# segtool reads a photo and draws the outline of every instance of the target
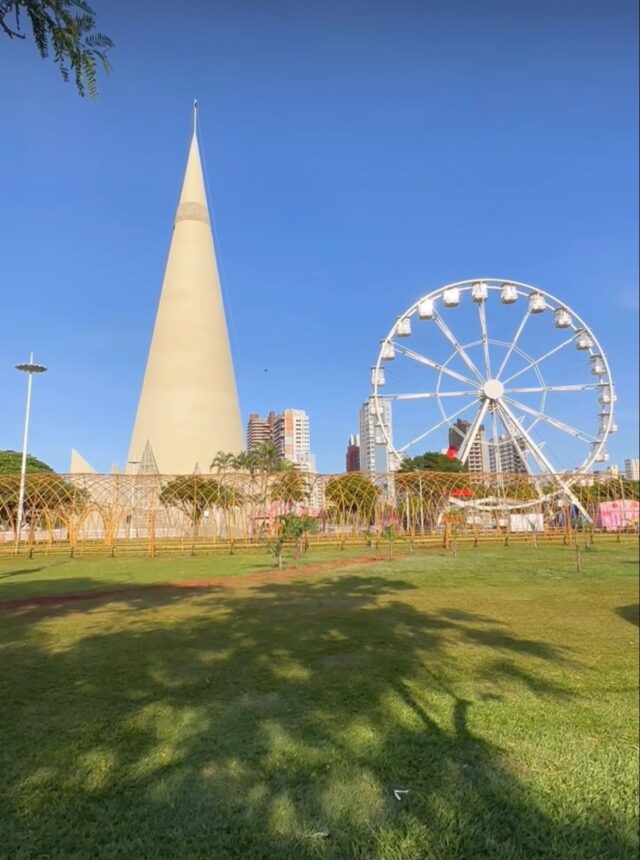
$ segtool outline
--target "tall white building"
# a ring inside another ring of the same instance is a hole
[[[359,413],[360,441],[360,468],[362,472],[379,473],[384,473],[397,470],[399,465],[387,441],[387,437],[392,440],[392,415],[391,402],[387,400],[381,400],[381,415],[378,416],[374,400],[371,396],[362,406]],[[383,431],[383,425],[387,432],[387,436]]]
[[[625,478],[632,480],[640,480],[640,458],[632,458],[630,459],[625,459],[624,464]]]
[[[495,473],[497,472],[513,474],[527,474],[527,469],[526,464],[520,451],[527,451],[525,440],[521,437],[517,438],[518,446],[507,434],[503,434],[492,440],[493,441],[489,448],[490,470]]]
[[[281,457],[307,471],[315,471],[315,459],[310,451],[310,429],[309,418],[305,410],[293,409],[287,409],[276,415],[273,424],[273,441]]]

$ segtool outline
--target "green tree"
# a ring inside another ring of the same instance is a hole
[[[20,474],[21,468],[22,457],[21,453],[13,450],[2,450],[0,453],[0,474]],[[26,468],[26,472],[54,472],[51,466],[31,455],[27,455]]]
[[[255,459],[250,452],[243,451],[236,455],[232,455],[231,468],[240,471],[247,471],[251,474],[253,474],[257,468]]]
[[[267,545],[275,560],[278,567],[282,570],[283,564],[283,551],[287,542],[295,541],[295,559],[299,558],[303,550],[303,542],[307,534],[317,531],[318,523],[313,517],[299,516],[291,513],[279,517],[277,534],[267,541]]]
[[[218,473],[236,468],[237,466],[237,455],[222,451],[218,451],[213,460],[210,466],[211,471],[215,468]]]
[[[108,75],[111,68],[106,54],[114,46],[112,40],[106,35],[96,32],[96,15],[92,7],[82,0],[0,0],[0,29],[11,39],[26,39],[25,22],[28,22],[37,50],[42,58],[52,56],[66,82],[73,75],[78,92],[83,97],[87,91],[91,97],[98,97],[96,68],[99,64]]]
[[[281,457],[275,445],[269,441],[265,441],[248,451],[243,451],[238,454],[218,451],[212,461],[210,469],[215,469],[219,472],[230,470],[247,471],[252,475],[258,472],[270,474],[292,468],[292,464]]]
[[[294,466],[289,462],[281,457],[277,448],[271,441],[265,441],[248,451],[243,451],[238,454],[232,454],[220,451],[214,456],[210,468],[220,472],[230,470],[248,473],[251,477],[251,487],[247,489],[247,500],[264,508],[269,498],[269,488],[273,481],[273,476],[291,470]],[[289,496],[294,495],[293,480],[289,486]],[[280,491],[285,492],[285,486],[280,484]],[[263,509],[262,516],[266,515]]]
[[[596,504],[600,502],[617,500],[621,499],[634,500],[638,500],[640,494],[639,490],[640,486],[640,482],[621,477],[620,478],[594,482],[591,486],[572,485],[572,491],[583,504]]]
[[[199,475],[187,475],[177,477],[164,486],[160,493],[159,500],[166,507],[174,507],[183,511],[191,523],[193,541],[197,536],[198,528],[206,509],[218,508],[228,513],[233,508],[240,506],[244,501],[242,493],[236,487],[230,487],[215,479]]]
[[[274,477],[269,488],[269,495],[272,501],[280,501],[289,507],[308,500],[310,492],[309,481],[309,477],[296,468],[291,468]]]
[[[5,527],[16,528],[22,455],[20,452],[12,450],[2,450],[0,454],[0,475],[8,476],[0,484],[0,524]],[[25,486],[25,496],[23,506],[23,520],[26,525],[36,516],[38,511],[42,512],[42,504],[37,504],[32,491],[31,481],[27,479]],[[27,455],[26,464],[26,474],[39,473],[53,473],[53,469],[47,464],[31,455]]]
[[[409,458],[404,458],[400,466],[399,472],[421,471],[448,472],[457,472],[466,471],[466,466],[455,458],[450,458],[445,455],[438,452],[425,452],[424,454]]]
[[[32,455],[28,455],[26,465],[26,475],[23,508],[23,522],[33,533],[39,522],[49,520],[49,525],[65,521],[70,514],[81,513],[88,501],[88,495],[86,491],[67,481],[47,464]],[[22,457],[20,453],[12,450],[0,451],[0,524],[15,529],[18,509],[21,463]]]
[[[292,464],[281,457],[279,452],[275,445],[269,441],[264,441],[248,452],[249,461],[254,470],[270,473],[280,472],[292,468]]]

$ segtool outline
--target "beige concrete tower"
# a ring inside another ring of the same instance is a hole
[[[212,459],[219,450],[237,453],[243,448],[243,435],[232,360],[197,139],[196,108],[194,103],[194,127],[182,190],[177,210],[161,294],[129,451],[129,471],[134,471],[148,444],[162,474],[189,474],[198,466],[202,472],[208,472]]]

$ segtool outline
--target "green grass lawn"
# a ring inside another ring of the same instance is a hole
[[[637,858],[638,624],[637,545],[611,544],[583,554],[583,571],[577,574],[571,548],[466,548],[456,557],[437,550],[331,573],[295,572],[290,578],[246,584],[239,575],[224,585],[193,591],[170,589],[9,612],[0,615],[0,858],[43,858],[353,858],[389,860],[499,860]],[[242,558],[21,562],[0,566],[0,598],[92,587],[242,573]]]

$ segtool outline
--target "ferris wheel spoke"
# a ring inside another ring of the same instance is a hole
[[[499,379],[505,368],[513,352],[517,345],[526,324],[530,316],[530,307],[528,306],[523,318],[522,318],[510,345],[497,373],[495,377]]]
[[[514,447],[528,475],[532,476],[534,474],[528,459],[528,454],[526,446],[522,444],[523,440],[521,435],[516,432],[516,428],[512,427],[510,422],[501,415],[501,419],[511,443]],[[537,497],[543,499],[544,495],[538,481],[533,481]]]
[[[511,388],[505,388],[503,393],[508,394],[519,393],[517,394],[528,393],[565,392],[571,392],[597,390],[599,386],[597,383],[584,383],[586,384],[563,385],[554,385],[533,387]]]
[[[522,444],[523,440],[523,436],[522,429],[516,420],[513,426],[507,415],[502,411],[498,404],[498,410],[500,411],[502,422],[511,443],[519,454],[522,462],[529,475],[534,474],[528,459],[528,455],[527,446]],[[546,470],[546,466],[540,461],[538,461],[539,466]]]
[[[431,399],[438,399],[442,397],[448,397],[477,396],[477,390],[469,390],[467,391],[444,391],[392,394],[385,393],[384,398],[386,399],[399,401],[406,400]]]
[[[471,402],[449,416],[448,416],[432,427],[425,431],[397,450],[398,454],[406,451],[414,445],[421,441],[436,430],[449,423],[454,419],[460,416],[464,412],[471,407],[475,403]]]
[[[417,362],[440,372],[452,378],[470,385],[476,385],[475,381],[446,367],[443,365],[399,343],[394,342],[394,346],[409,358]]]
[[[492,375],[491,370],[490,355],[489,351],[488,334],[486,316],[485,302],[481,300],[478,304],[478,309],[480,321],[482,343],[486,374],[486,378],[490,379]]]
[[[458,453],[458,458],[461,463],[466,463],[470,450],[474,442],[482,422],[488,409],[489,401],[484,400],[464,438]]]
[[[498,440],[497,413],[495,406],[491,411],[492,432],[495,451],[495,469],[496,473],[502,473],[500,447]]]
[[[462,345],[458,341],[449,328],[439,315],[435,310],[433,318],[437,326],[447,339],[453,345],[461,359],[464,361],[467,366],[480,382],[484,382],[482,376],[473,362],[469,357]]]
[[[518,429],[519,434],[523,437],[532,455],[542,467],[544,471],[548,472],[566,495],[584,516],[588,522],[591,522],[591,517],[579,500],[572,491],[569,484],[559,475],[526,429],[520,426],[518,420],[511,411],[503,398],[499,403],[498,406],[502,413],[513,426]]]
[[[532,368],[537,366],[550,357],[574,341],[574,335],[573,335],[546,353],[530,362],[524,367],[505,380],[503,384],[505,385]]]
[[[567,424],[552,417],[541,411],[537,410],[510,398],[505,398],[510,404],[519,410],[556,428],[572,436],[590,444],[600,440],[596,437],[585,433]]]
[[[497,404],[499,410],[505,427],[512,441],[518,436],[524,440],[527,450],[536,461],[542,470],[551,474],[556,474],[556,469],[543,452],[540,447],[532,438],[529,431],[521,425],[514,413],[510,410],[503,397]]]

